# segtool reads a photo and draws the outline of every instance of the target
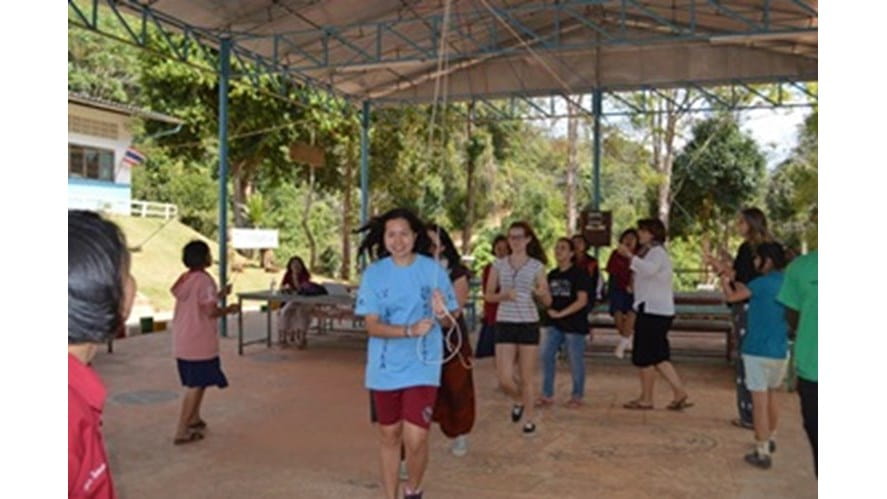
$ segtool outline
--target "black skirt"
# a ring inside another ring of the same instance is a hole
[[[639,367],[648,367],[670,360],[670,347],[667,335],[673,321],[674,316],[666,316],[650,314],[643,312],[638,312],[635,324],[635,330],[633,338],[632,363]]]
[[[217,386],[220,388],[224,388],[228,386],[228,382],[224,374],[221,369],[219,356],[212,359],[202,360],[194,360],[176,359],[179,374],[182,385],[186,387],[200,387]]]

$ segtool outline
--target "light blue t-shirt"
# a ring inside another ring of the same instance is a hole
[[[741,350],[743,354],[782,359],[786,358],[788,343],[788,326],[785,316],[785,308],[776,300],[785,275],[781,272],[773,271],[750,281],[747,285],[751,292],[748,311],[747,334],[742,340]]]
[[[434,318],[431,301],[432,291],[435,286],[441,291],[449,310],[454,311],[459,308],[452,285],[445,269],[434,260],[422,255],[418,255],[410,266],[400,267],[389,257],[374,262],[364,272],[358,292],[355,313],[360,316],[377,315],[383,324],[402,326],[413,324],[424,318]],[[422,385],[439,386],[443,351],[443,339],[440,325],[435,321],[432,331],[420,338],[386,338],[370,337],[368,343],[365,387],[376,390],[393,390]]]

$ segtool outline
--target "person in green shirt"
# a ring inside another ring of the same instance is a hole
[[[813,451],[815,473],[818,473],[817,437],[818,433],[818,264],[818,251],[816,250],[797,258],[787,267],[784,282],[776,299],[786,307],[786,316],[789,326],[795,337],[794,355],[798,378],[798,391],[801,401],[801,407],[804,426]]]

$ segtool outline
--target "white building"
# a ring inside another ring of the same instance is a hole
[[[173,117],[91,97],[69,93],[68,128],[69,157],[68,190],[68,207],[74,209],[85,209],[130,215],[132,210],[131,179],[131,165],[123,160],[133,141],[132,125],[135,118],[149,119],[169,123],[171,133],[184,122]],[[135,167],[145,167],[143,163]]]

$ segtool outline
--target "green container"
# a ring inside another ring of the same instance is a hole
[[[140,329],[142,334],[153,333],[153,323],[154,325],[153,317],[141,317],[140,320]]]

